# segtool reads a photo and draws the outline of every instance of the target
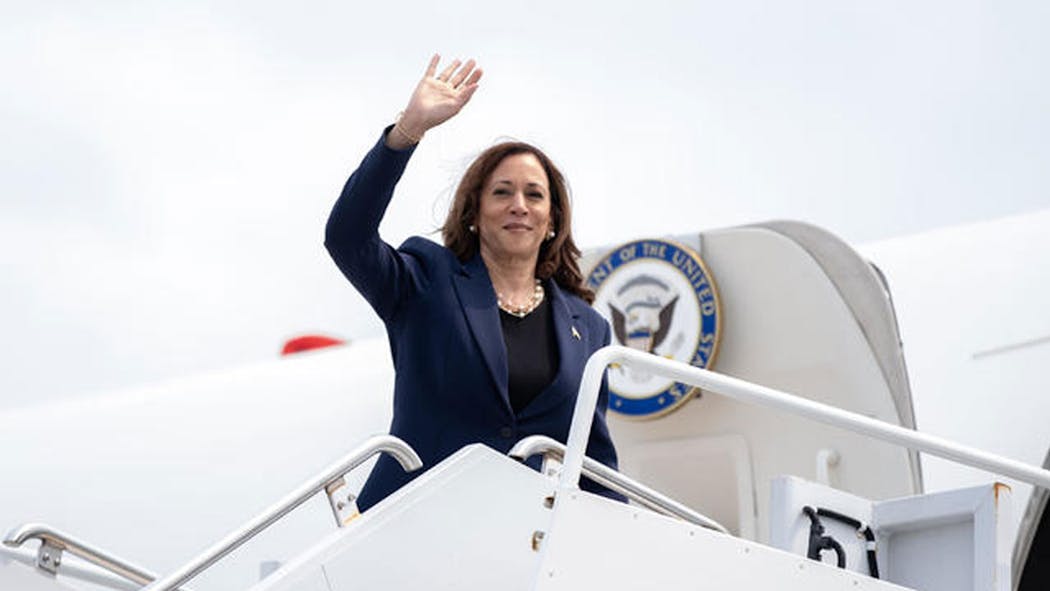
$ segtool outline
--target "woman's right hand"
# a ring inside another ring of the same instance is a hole
[[[475,62],[472,58],[465,63],[455,60],[440,72],[436,74],[440,56],[435,54],[430,61],[425,74],[416,87],[403,114],[398,122],[397,127],[388,134],[387,144],[394,148],[405,147],[414,143],[413,139],[421,138],[426,131],[446,121],[458,113],[470,99],[478,87],[478,83],[483,73],[481,69],[475,67]]]

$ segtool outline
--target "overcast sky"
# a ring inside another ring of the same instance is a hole
[[[382,231],[391,243],[439,226],[450,189],[472,155],[501,137],[521,138],[544,146],[567,173],[575,195],[577,241],[585,247],[781,218],[813,222],[855,243],[1050,207],[1050,39],[1050,5],[1044,2],[762,1],[732,2],[562,3],[422,2],[301,2],[56,2],[7,6],[0,27],[0,59],[5,91],[0,96],[0,327],[0,406],[18,405],[274,358],[287,337],[314,332],[353,339],[381,335],[381,325],[330,262],[322,246],[323,221],[346,176],[402,107],[431,54],[476,58],[486,71],[480,90],[462,115],[427,136],[409,167]]]

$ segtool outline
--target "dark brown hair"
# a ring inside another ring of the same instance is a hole
[[[504,142],[486,149],[471,163],[456,189],[442,232],[445,246],[452,250],[462,263],[478,253],[479,241],[477,234],[470,232],[469,227],[476,224],[482,191],[491,174],[505,158],[519,154],[532,154],[539,160],[547,176],[551,202],[551,219],[556,235],[553,239],[544,241],[541,245],[537,261],[536,276],[543,281],[551,277],[558,285],[589,303],[594,301],[594,292],[586,287],[577,262],[580,252],[571,235],[571,207],[568,186],[563,175],[546,155],[536,147],[522,142]]]

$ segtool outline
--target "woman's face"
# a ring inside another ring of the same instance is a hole
[[[482,188],[477,225],[482,256],[487,260],[499,260],[530,258],[535,261],[542,243],[551,229],[551,201],[547,176],[538,158],[529,152],[505,157],[494,170]]]

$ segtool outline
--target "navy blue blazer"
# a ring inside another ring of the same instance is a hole
[[[449,249],[421,237],[411,237],[396,249],[380,239],[377,228],[413,150],[396,151],[385,146],[385,132],[347,182],[327,222],[325,245],[338,266],[385,323],[396,373],[390,433],[402,438],[418,452],[426,470],[467,444],[481,442],[504,454],[522,437],[540,433],[565,443],[584,365],[591,353],[610,342],[610,330],[606,321],[579,298],[549,280],[543,285],[550,300],[560,363],[554,380],[517,415],[509,401],[507,360],[496,297],[487,269],[480,255],[461,263]],[[363,511],[421,473],[406,473],[393,459],[382,455],[359,495],[358,506]],[[607,385],[603,383],[586,454],[615,469],[618,461],[604,417],[608,398]],[[581,487],[614,498],[623,498],[585,479]]]

